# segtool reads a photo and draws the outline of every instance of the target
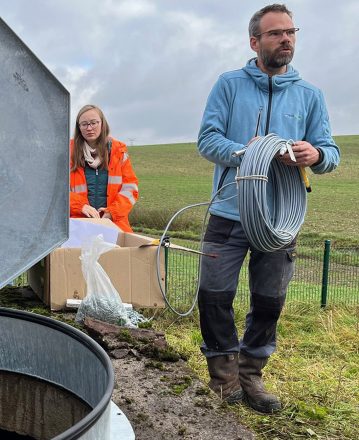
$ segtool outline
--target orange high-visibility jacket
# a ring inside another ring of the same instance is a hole
[[[132,168],[127,151],[126,145],[118,140],[112,139],[112,143],[110,159],[108,170],[107,203],[107,210],[111,215],[114,223],[125,232],[133,232],[129,223],[128,216],[138,197],[138,180]],[[70,217],[85,217],[82,210],[84,204],[89,205],[87,185],[84,168],[80,168],[70,172]],[[71,139],[70,146],[71,158],[74,143]],[[70,169],[72,168],[72,164],[70,164]]]

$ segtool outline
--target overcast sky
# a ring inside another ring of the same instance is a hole
[[[80,107],[88,102],[102,107],[109,122],[113,136],[131,145],[196,141],[198,130],[207,96],[217,78],[222,72],[241,68],[254,54],[249,47],[247,28],[249,20],[255,11],[272,2],[253,0],[0,0],[0,16],[71,93],[71,126]],[[321,88],[325,95],[334,135],[347,134],[359,134],[359,89],[358,85],[359,51],[358,21],[359,15],[359,0],[288,0],[285,5],[294,12],[294,24],[301,29],[297,36],[296,52],[292,63],[303,78]]]

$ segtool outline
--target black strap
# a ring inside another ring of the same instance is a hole
[[[110,160],[112,145],[112,139],[110,139],[107,144],[109,159]]]

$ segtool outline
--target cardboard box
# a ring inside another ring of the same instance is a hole
[[[152,238],[123,232],[113,223],[107,219],[81,219],[81,221],[87,221],[106,226],[118,228],[119,233],[117,243],[120,247],[111,250],[101,256],[99,262],[109,277],[124,303],[129,303],[136,307],[165,307],[157,276],[157,246],[151,246]],[[44,259],[31,268],[28,272],[29,285],[40,298],[53,310],[60,310],[65,308],[67,299],[83,299],[86,293],[86,285],[82,272],[80,257],[81,253],[81,248],[57,248]],[[165,277],[164,258],[164,252],[161,251],[160,271],[162,288],[164,288]]]

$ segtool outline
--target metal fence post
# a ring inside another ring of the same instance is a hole
[[[169,247],[165,246],[164,248],[165,264],[165,291],[167,295],[168,276],[168,259]]]
[[[331,241],[329,240],[325,240],[325,244],[323,262],[322,286],[321,295],[321,307],[326,307],[327,303],[328,280],[329,272],[330,249],[330,245]]]

